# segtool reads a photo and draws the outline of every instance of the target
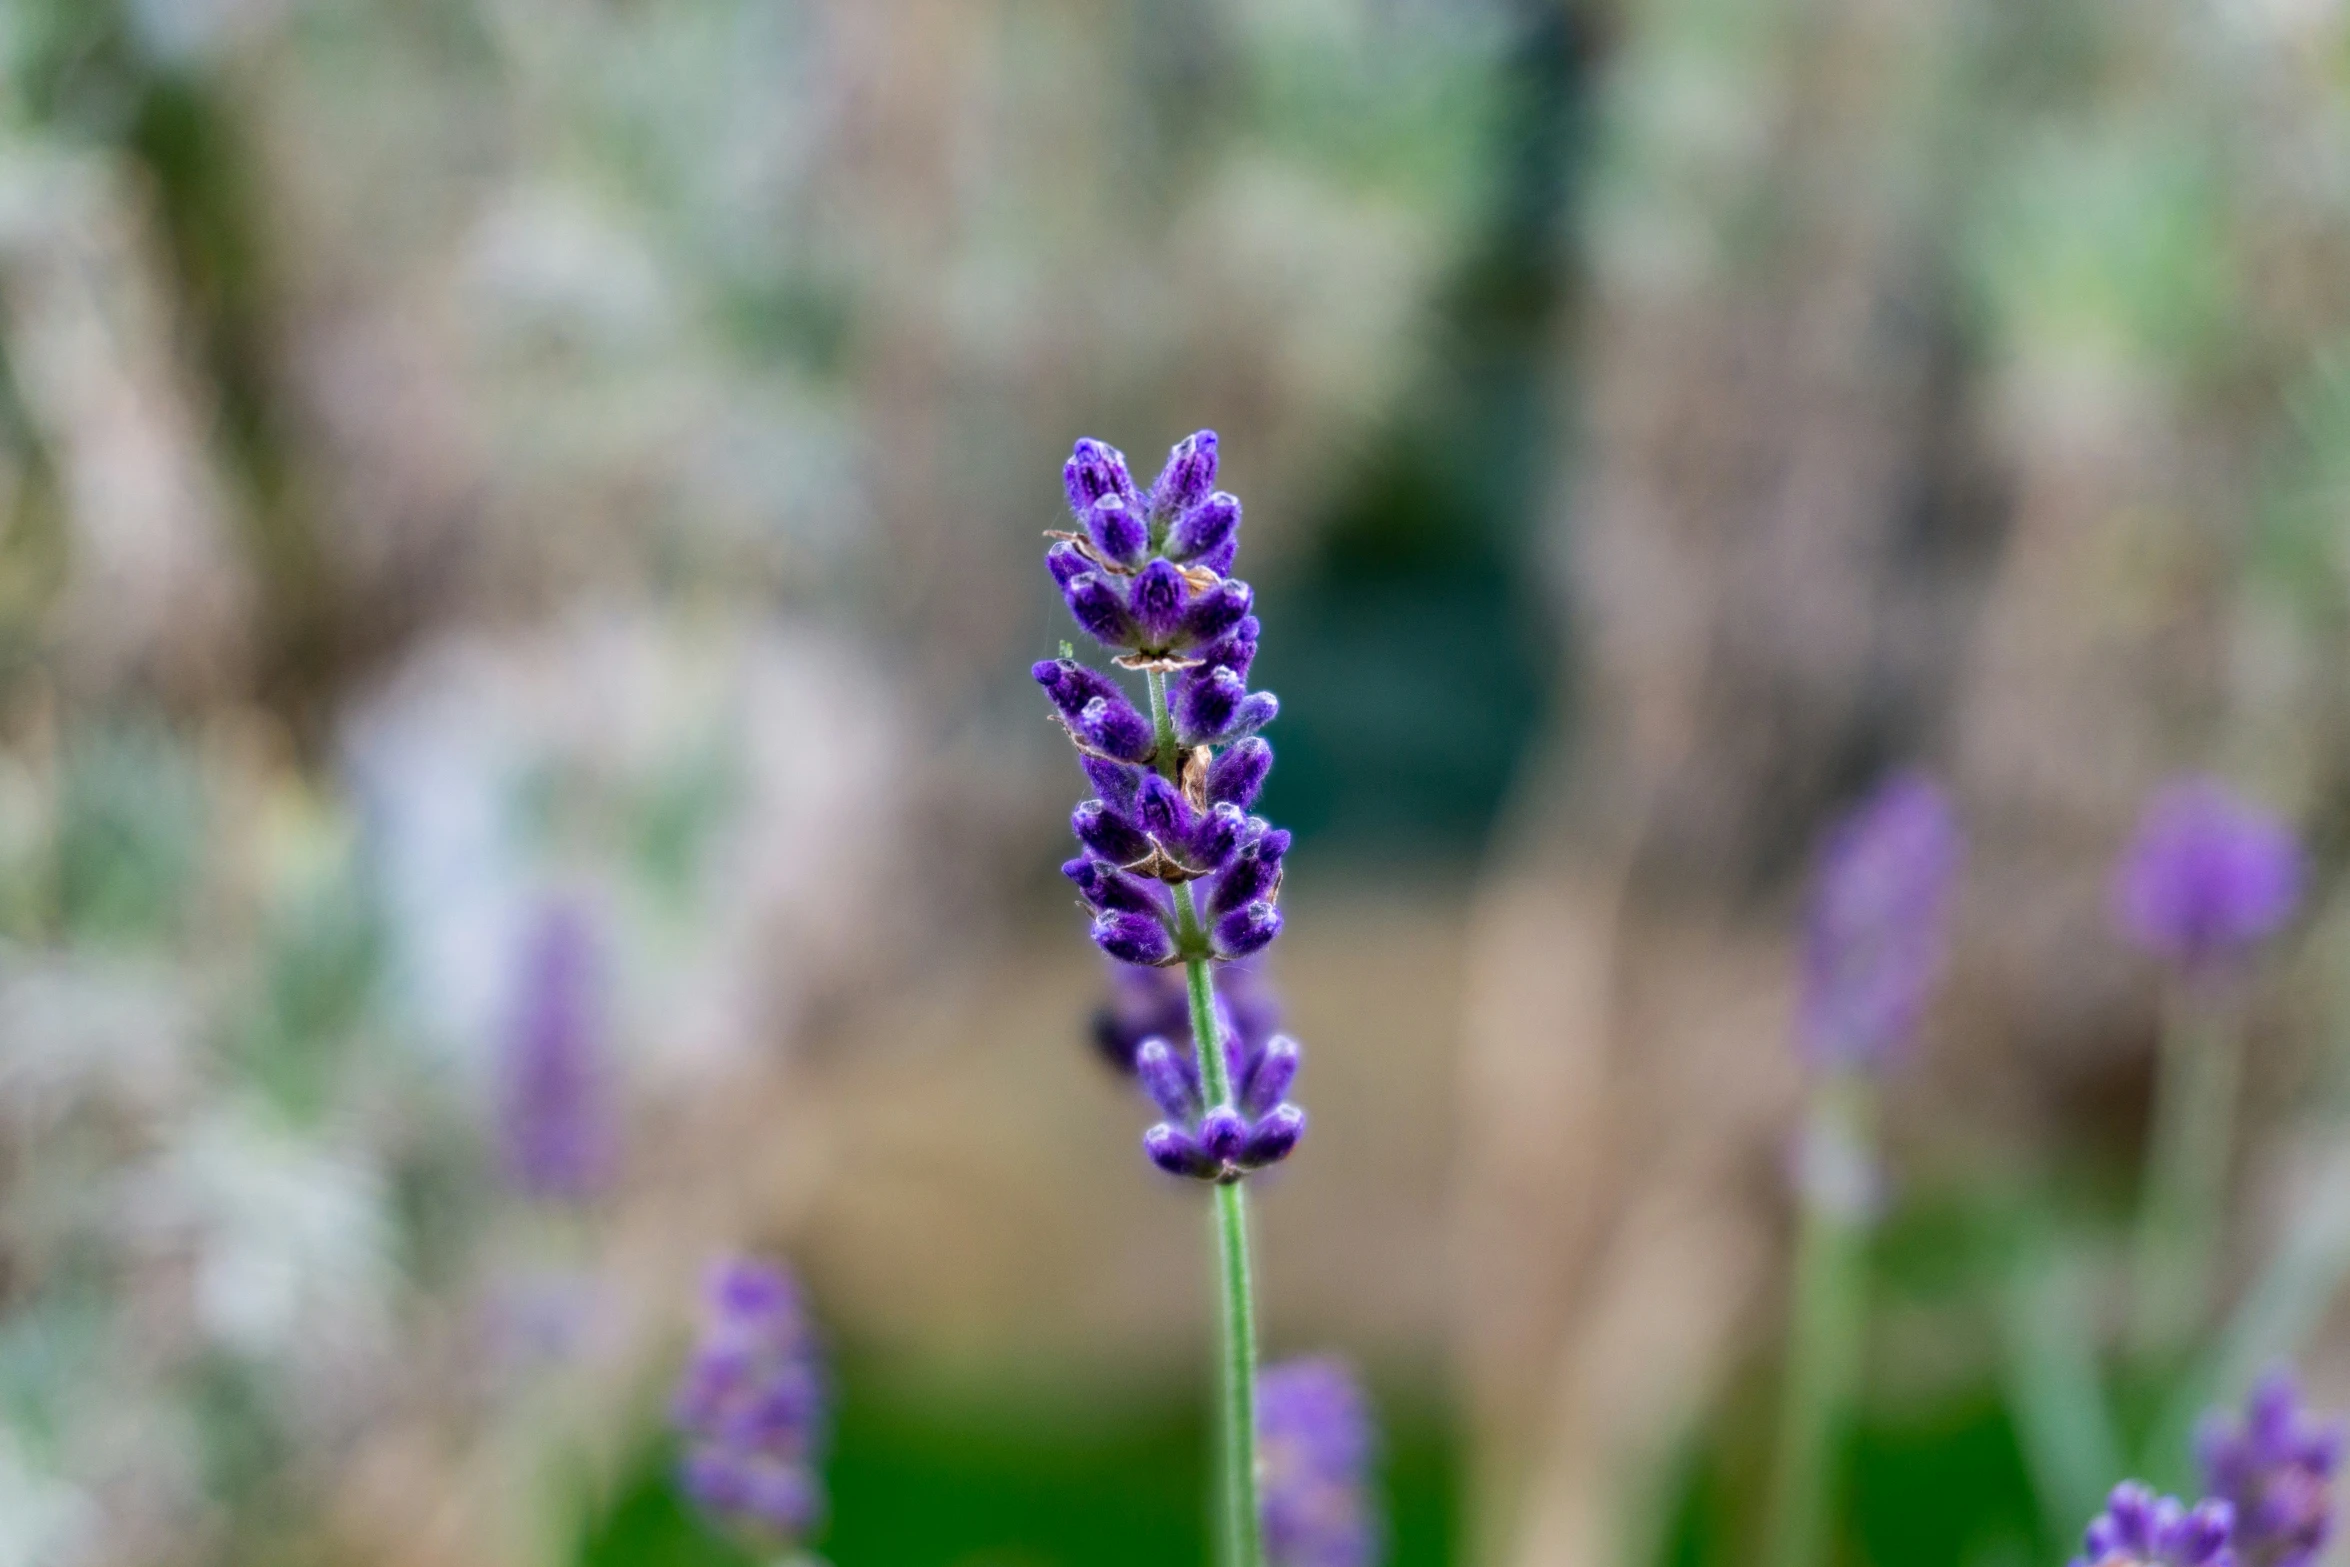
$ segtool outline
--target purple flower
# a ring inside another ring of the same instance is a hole
[[[2116,870],[2112,901],[2120,927],[2135,944],[2183,970],[2198,971],[2235,961],[2286,923],[2297,905],[2304,877],[2304,858],[2290,829],[2272,814],[2247,801],[2216,780],[2191,776],[2165,785],[2152,797]]]
[[[498,1085],[498,1122],[503,1173],[514,1190],[542,1201],[582,1201],[599,1193],[611,1178],[615,1139],[609,1077],[603,1057],[598,954],[589,921],[581,908],[560,901],[544,907],[526,934],[518,972],[517,998]]]
[[[1369,1403],[1349,1368],[1339,1360],[1318,1358],[1293,1361],[1267,1369],[1260,1378],[1258,1413],[1261,1518],[1268,1567],[1368,1567],[1380,1555],[1382,1528],[1371,1494],[1371,1470],[1378,1445]]]
[[[1819,856],[1806,933],[1798,1036],[1808,1057],[1818,1065],[1850,1069],[1882,1065],[1907,1047],[1942,969],[1948,908],[1963,854],[1963,841],[1943,791],[1921,775],[1905,773],[1888,780],[1832,828]]]
[[[2173,1498],[2158,1496],[2147,1487],[2134,1481],[2121,1483],[2110,1493],[2106,1508],[2086,1528],[2083,1550],[2070,1567],[2237,1567],[2228,1539],[2233,1510],[2225,1500],[2202,1500],[2190,1510]]]
[[[737,1256],[714,1265],[705,1284],[705,1325],[673,1399],[672,1418],[684,1441],[679,1480],[689,1498],[717,1522],[763,1545],[781,1545],[804,1537],[822,1513],[823,1493],[816,1467],[825,1438],[828,1395],[821,1356],[797,1281],[778,1265]]]
[[[2314,1561],[2332,1533],[2333,1509],[2330,1486],[2341,1459],[2344,1434],[2342,1422],[2317,1420],[2302,1405],[2297,1385],[2288,1370],[2269,1373],[2251,1392],[2240,1424],[2214,1413],[2199,1434],[2198,1449],[2207,1492],[2230,1503],[2235,1511],[2231,1543],[2239,1567],[2302,1567]]]

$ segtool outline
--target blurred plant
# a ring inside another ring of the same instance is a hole
[[[2284,823],[2209,778],[2186,778],[2169,783],[2150,800],[2114,875],[2113,902],[2117,922],[2132,941],[2164,962],[2170,977],[2154,1116],[2139,1218],[2131,1326],[2138,1349],[2155,1353],[2175,1346],[2193,1330],[2203,1310],[2222,1209],[2241,1062],[2240,978],[2254,948],[2284,925],[2296,908],[2304,875],[2301,849]]]
[[[1382,1530],[1369,1490],[1369,1471],[1377,1455],[1377,1434],[1367,1399],[1350,1368],[1338,1360],[1319,1358],[1284,1363],[1267,1369],[1261,1379],[1258,1421],[1262,1475],[1262,1522],[1268,1567],[1371,1567],[1381,1556]]]
[[[541,910],[526,939],[522,958],[517,1013],[510,1031],[498,1107],[503,1172],[511,1188],[525,1196],[548,1203],[579,1203],[595,1197],[611,1180],[616,1130],[601,1036],[598,951],[584,909],[553,901]]]
[[[827,1389],[821,1354],[798,1282],[780,1265],[738,1257],[714,1265],[705,1284],[705,1327],[674,1399],[673,1419],[687,1442],[679,1477],[686,1492],[716,1523],[781,1560],[796,1560],[795,1550],[820,1520],[824,1501],[818,1465],[825,1444]]]
[[[2237,1567],[2228,1541],[2233,1511],[2225,1501],[2204,1500],[2191,1509],[2136,1482],[2124,1482],[2113,1489],[2105,1509],[2087,1526],[2082,1553],[2071,1567]]]
[[[2331,1486],[2341,1460],[2344,1437],[2342,1421],[2318,1421],[2303,1406],[2298,1385],[2289,1370],[2279,1368],[2263,1378],[2250,1395],[2240,1421],[2217,1414],[2208,1417],[2197,1443],[2205,1490],[2232,1506],[2232,1544],[2238,1567],[2305,1567],[2314,1561],[2333,1533],[2334,1507]]]
[[[1272,764],[1271,748],[1254,733],[1276,715],[1276,699],[1245,687],[1259,636],[1248,584],[1226,576],[1237,549],[1241,507],[1216,489],[1217,437],[1205,430],[1177,444],[1147,499],[1136,488],[1121,452],[1091,439],[1079,440],[1063,473],[1068,500],[1084,531],[1056,534],[1045,561],[1077,622],[1147,681],[1147,719],[1111,679],[1064,656],[1034,666],[1099,796],[1079,805],[1071,824],[1086,853],[1062,867],[1095,913],[1093,939],[1114,960],[1141,967],[1184,967],[1192,1048],[1179,1058],[1164,1038],[1139,1042],[1133,1070],[1167,1117],[1144,1136],[1148,1156],[1166,1171],[1215,1182],[1222,1279],[1222,1543],[1228,1567],[1256,1567],[1262,1548],[1257,1505],[1255,1321],[1243,1176],[1286,1157],[1304,1131],[1304,1114],[1285,1099],[1299,1062],[1294,1040],[1247,1034],[1220,1010],[1210,965],[1258,954],[1279,934],[1278,893],[1289,834],[1248,813]],[[1204,906],[1192,884],[1207,883]]]
[[[1801,1213],[1788,1351],[1770,1506],[1768,1560],[1775,1567],[1804,1567],[1821,1559],[1821,1538],[1834,1501],[1830,1452],[1852,1396],[1865,1308],[1862,1245],[1877,1200],[1873,1140],[1873,1079],[1905,1054],[1943,965],[1948,909],[1964,848],[1949,802],[1937,786],[1916,774],[1901,774],[1883,784],[1831,830],[1821,850],[1809,914],[1797,1042],[1814,1073],[1809,1112],[1797,1153],[1796,1191]]]

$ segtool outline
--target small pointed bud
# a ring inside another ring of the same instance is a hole
[[[1096,855],[1118,866],[1133,865],[1147,857],[1153,848],[1148,838],[1131,821],[1098,798],[1081,803],[1072,814],[1071,827],[1077,839]]]
[[[1171,961],[1175,955],[1174,940],[1160,920],[1137,912],[1116,911],[1099,914],[1092,928],[1093,940],[1106,954],[1119,961],[1153,967]]]
[[[1228,668],[1190,670],[1177,678],[1170,699],[1178,741],[1187,746],[1214,743],[1228,725],[1247,693],[1245,683]]]
[[[1200,1107],[1194,1086],[1178,1065],[1171,1046],[1163,1037],[1146,1040],[1136,1054],[1135,1064],[1138,1080],[1169,1121],[1181,1124],[1199,1114]]]
[[[1073,578],[1063,586],[1065,603],[1080,626],[1106,646],[1125,648],[1135,645],[1137,628],[1125,602],[1110,583],[1100,573],[1088,571]]]
[[[1186,845],[1188,865],[1204,874],[1216,874],[1227,868],[1237,853],[1246,817],[1238,808],[1228,804],[1220,804],[1198,818]]]
[[[1264,739],[1251,737],[1241,740],[1217,755],[1207,770],[1204,795],[1210,803],[1229,803],[1245,811],[1255,803],[1273,763],[1273,750]]]
[[[1144,1151],[1154,1164],[1171,1174],[1197,1179],[1209,1179],[1219,1172],[1218,1162],[1208,1157],[1191,1134],[1172,1124],[1161,1123],[1146,1130],[1143,1140]]]
[[[1101,860],[1081,857],[1065,863],[1061,870],[1096,911],[1130,913],[1149,918],[1165,928],[1169,919],[1156,886]]]
[[[1124,699],[1121,691],[1111,679],[1071,659],[1039,661],[1032,667],[1031,674],[1053,702],[1056,709],[1065,719],[1075,720],[1089,703],[1097,699]]]
[[[1078,576],[1094,570],[1094,564],[1074,542],[1066,540],[1056,542],[1047,549],[1045,559],[1049,572],[1057,587],[1065,591],[1072,580]]]
[[[1181,614],[1180,636],[1184,645],[1198,645],[1220,638],[1247,617],[1253,604],[1253,589],[1245,582],[1232,578],[1224,578],[1216,586],[1193,597]]]
[[[1138,801],[1144,770],[1138,766],[1081,754],[1079,760],[1081,769],[1098,796],[1113,809],[1131,816]]]
[[[1253,615],[1246,615],[1229,631],[1196,652],[1201,664],[1194,677],[1204,677],[1206,671],[1216,668],[1229,668],[1245,681],[1253,664],[1261,634],[1260,621]]]
[[[1139,564],[1148,548],[1148,527],[1144,520],[1122,497],[1112,494],[1097,500],[1084,514],[1084,528],[1102,558],[1130,567]]]
[[[1257,900],[1217,918],[1212,931],[1212,944],[1218,956],[1228,959],[1246,957],[1264,949],[1277,937],[1283,921],[1280,913],[1269,901]]]
[[[1197,827],[1195,815],[1177,787],[1156,774],[1146,774],[1142,781],[1135,819],[1144,831],[1170,850],[1179,850],[1189,843]]]
[[[1123,761],[1141,764],[1152,755],[1156,742],[1152,724],[1131,704],[1121,696],[1114,699],[1098,697],[1088,703],[1072,725],[1073,730],[1087,745]]]
[[[1186,588],[1179,570],[1165,559],[1155,559],[1142,569],[1129,588],[1128,603],[1130,616],[1139,630],[1141,646],[1152,649],[1163,649],[1171,646],[1185,618]]]
[[[1167,544],[1167,555],[1179,561],[1190,562],[1233,541],[1241,524],[1242,510],[1239,501],[1229,493],[1217,492],[1179,516],[1170,533]]]
[[[1235,1162],[1247,1169],[1259,1169],[1282,1160],[1292,1152],[1301,1139],[1306,1126],[1306,1114],[1294,1104],[1280,1104],[1262,1117],[1250,1131]]]
[[[1152,512],[1162,518],[1178,516],[1204,502],[1213,488],[1217,472],[1218,450],[1217,436],[1213,430],[1201,430],[1175,445],[1151,493]]]
[[[1248,1127],[1236,1111],[1226,1105],[1209,1109],[1201,1118],[1197,1130],[1198,1144],[1203,1152],[1220,1164],[1229,1164],[1237,1158],[1247,1139]]]
[[[1064,467],[1065,490],[1072,514],[1081,519],[1085,518],[1094,503],[1103,497],[1115,495],[1139,511],[1138,496],[1123,454],[1106,443],[1088,437],[1076,441],[1071,457]]]
[[[1266,1045],[1240,1096],[1241,1107],[1248,1115],[1261,1117],[1271,1112],[1287,1095],[1295,1080],[1301,1061],[1300,1048],[1296,1040],[1286,1035],[1275,1035]]]

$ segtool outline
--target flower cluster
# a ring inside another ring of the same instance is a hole
[[[1085,853],[1062,867],[1094,914],[1093,939],[1113,959],[1141,966],[1242,958],[1263,950],[1280,930],[1277,899],[1289,835],[1250,813],[1272,763],[1272,749],[1255,735],[1279,710],[1273,695],[1246,689],[1260,630],[1247,583],[1225,576],[1237,549],[1240,503],[1214,488],[1215,434],[1203,431],[1178,444],[1147,497],[1138,491],[1119,452],[1092,439],[1078,442],[1063,478],[1082,531],[1055,534],[1046,562],[1078,624],[1153,683],[1154,714],[1139,710],[1115,680],[1066,654],[1032,669],[1075,745],[1095,795],[1078,806],[1071,823]]]
[[[509,1184],[522,1195],[545,1201],[582,1201],[600,1192],[610,1179],[615,1142],[609,1081],[602,1055],[598,950],[585,912],[559,901],[544,907],[526,934],[518,975],[517,995],[498,1087],[498,1124],[502,1168]]]
[[[1284,1158],[1302,1136],[1305,1115],[1285,1099],[1299,1066],[1296,1041],[1272,1032],[1273,1009],[1238,965],[1262,951],[1281,929],[1277,901],[1290,835],[1251,813],[1274,758],[1257,731],[1277,713],[1276,698],[1245,685],[1260,634],[1247,585],[1225,576],[1237,549],[1240,504],[1214,487],[1217,447],[1212,431],[1179,442],[1146,498],[1135,486],[1120,453],[1092,439],[1079,441],[1063,478],[1082,532],[1056,533],[1046,561],[1077,621],[1150,684],[1151,713],[1139,710],[1114,678],[1064,655],[1033,667],[1095,793],[1075,809],[1071,825],[1084,853],[1062,866],[1093,914],[1093,940],[1122,967],[1118,998],[1096,1023],[1096,1041],[1115,1065],[1136,1077],[1165,1117],[1145,1135],[1146,1152],[1163,1170],[1225,1182]],[[1192,1037],[1185,981],[1170,970],[1208,964],[1218,1056]]]
[[[821,1513],[823,1497],[816,1466],[824,1435],[827,1394],[820,1352],[799,1287],[784,1268],[750,1259],[732,1258],[713,1267],[706,1288],[704,1330],[674,1398],[673,1419],[686,1443],[680,1478],[687,1495],[712,1518],[762,1546],[781,1546],[804,1537]]]
[[[2241,1423],[2214,1417],[2199,1434],[2199,1454],[2207,1492],[2231,1504],[2235,1518],[2231,1543],[2239,1567],[2308,1567],[2331,1536],[2333,1520],[2331,1483],[2341,1461],[2344,1430],[2340,1422],[2319,1421],[2306,1412],[2291,1374],[2279,1370],[2263,1379],[2250,1395]]]
[[[1370,1496],[1369,1473],[1377,1449],[1369,1402],[1346,1365],[1332,1359],[1307,1359],[1269,1368],[1260,1381],[1258,1415],[1261,1476],[1260,1506],[1266,1558],[1271,1567],[1369,1567],[1379,1554],[1381,1527]]]
[[[1883,785],[1831,829],[1820,856],[1806,932],[1799,1038],[1815,1064],[1846,1070],[1882,1066],[1907,1046],[1943,966],[1948,907],[1964,851],[1953,811],[1940,788],[1920,775],[1900,773]]]
[[[2305,870],[2301,850],[2288,826],[2211,778],[2188,778],[2171,782],[2152,797],[2118,866],[2113,885],[2113,910],[2123,931],[2140,947],[2186,972],[2202,972],[2234,962],[2286,924],[2299,900]]]
[[[2123,1482],[2110,1493],[2106,1508],[2087,1526],[2082,1552],[2070,1567],[2236,1567],[2236,1559],[2229,1542],[2233,1510],[2226,1501],[2207,1499],[2188,1509],[2174,1498],[2159,1496],[2139,1482]]]

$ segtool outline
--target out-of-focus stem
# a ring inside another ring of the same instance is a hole
[[[1865,1248],[1872,1160],[1871,1107],[1867,1084],[1852,1075],[1824,1080],[1814,1092],[1799,1161],[1799,1232],[1774,1472],[1769,1499],[1765,1567],[1822,1567],[1824,1541],[1836,1501],[1835,1449],[1857,1386],[1866,1305]]]
[[[1220,1558],[1225,1567],[1261,1567],[1261,1535],[1256,1488],[1256,1335],[1246,1193],[1241,1182],[1218,1184],[1214,1204],[1215,1246],[1220,1278],[1219,1470]],[[1185,958],[1188,1005],[1198,1071],[1207,1102],[1230,1106],[1233,1095],[1216,1018],[1206,938],[1190,883],[1175,888],[1178,945]],[[1146,675],[1161,771],[1173,779],[1176,747],[1163,674]]]
[[[2051,1538],[2066,1538],[2100,1507],[2114,1476],[2126,1470],[2099,1380],[2097,1324],[2081,1278],[2067,1266],[2049,1235],[2036,1229],[2025,1237],[2003,1292],[2005,1382],[2021,1445]]]
[[[2142,1354],[2159,1355],[2174,1349],[2193,1332],[2205,1307],[2222,1215],[2240,1065],[2240,1032],[2226,993],[2212,985],[2181,981],[2166,1005],[2152,1127],[2138,1223],[2130,1322],[2132,1346]]]

